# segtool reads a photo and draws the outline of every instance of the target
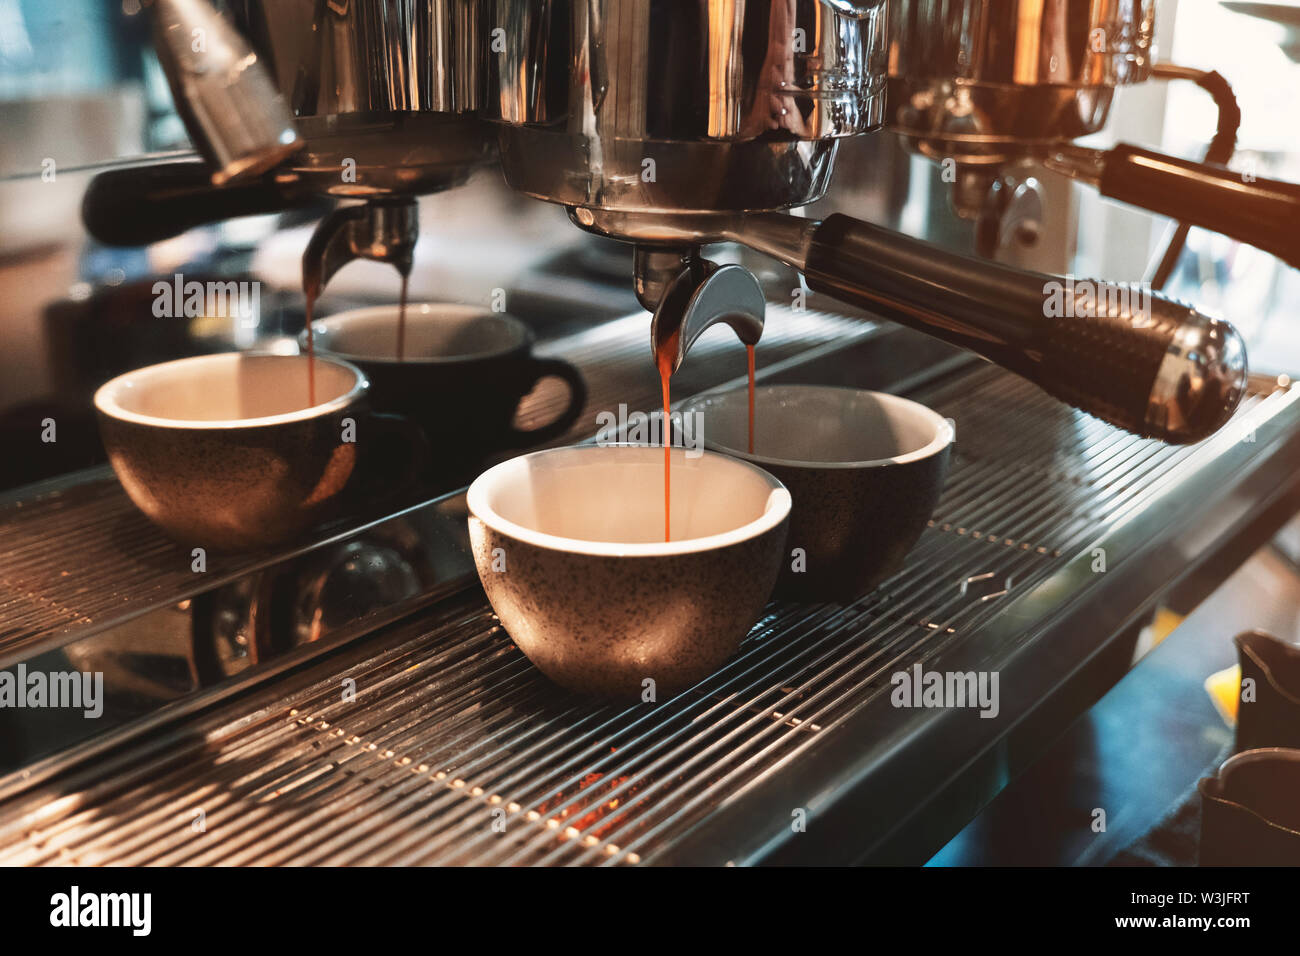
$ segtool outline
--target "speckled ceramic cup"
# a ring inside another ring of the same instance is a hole
[[[772,385],[755,389],[755,452],[748,453],[748,396],[745,388],[703,395],[685,404],[683,413],[700,413],[705,447],[754,463],[775,475],[789,490],[793,500],[787,554],[775,596],[793,600],[850,602],[898,569],[928,523],[942,492],[955,433],[948,420],[921,404],[886,393],[840,387],[808,385]]]
[[[358,446],[368,433],[365,377],[356,367],[337,359],[316,358],[316,404],[309,406],[308,359],[304,356],[232,352],[188,358],[142,368],[112,379],[97,391],[94,398],[103,442],[113,468],[131,500],[154,522],[179,541],[220,551],[247,550],[285,542],[334,512],[355,469]],[[354,441],[344,441],[347,418],[354,421]]]
[[[680,448],[671,452],[672,540],[665,543],[663,505],[664,458],[661,447],[593,445],[550,449],[512,459],[485,471],[468,489],[470,535],[477,569],[489,600],[509,635],[534,664],[555,682],[579,692],[611,697],[634,698],[653,680],[658,699],[706,678],[733,654],[767,602],[782,561],[791,497],[778,480],[758,467],[707,451],[692,459]]]

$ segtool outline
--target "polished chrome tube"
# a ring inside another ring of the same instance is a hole
[[[196,146],[209,164],[212,183],[219,185],[234,180],[252,178],[276,166],[304,145],[284,100],[274,86],[261,59],[250,50],[244,38],[225,21],[207,0],[155,0],[153,7],[155,45],[179,111]]]

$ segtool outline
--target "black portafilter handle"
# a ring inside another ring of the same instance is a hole
[[[1210,229],[1268,252],[1295,268],[1300,268],[1300,185],[1274,180],[1249,177],[1221,165],[1185,160],[1122,143],[1099,154],[1096,182],[1100,194],[1190,224]]]
[[[1059,399],[1134,433],[1176,444],[1192,443],[1211,435],[1229,419],[1245,391],[1247,371],[1244,343],[1232,325],[1137,287],[1070,279],[1029,272],[945,251],[928,243],[839,214],[804,228],[802,266],[810,287],[977,353],[1035,383]]]
[[[284,211],[307,204],[312,198],[301,190],[274,182],[269,176],[250,181],[216,186],[211,181],[211,168],[201,158],[155,161],[101,172],[92,179],[82,200],[82,219],[90,236],[110,246],[142,246],[176,236],[191,228],[242,216]]]

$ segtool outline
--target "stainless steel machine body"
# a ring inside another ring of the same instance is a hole
[[[303,281],[312,298],[339,266],[355,256],[379,259],[406,271],[418,232],[410,196],[459,182],[484,154],[480,113],[497,121],[502,172],[515,190],[566,206],[578,226],[640,245],[634,280],[641,303],[656,314],[652,343],[666,342],[690,312],[695,333],[720,320],[751,331],[763,323],[753,306],[717,304],[718,271],[699,248],[724,237],[757,248],[804,272],[811,286],[977,351],[1114,424],[1176,443],[1199,441],[1225,422],[1244,392],[1246,353],[1231,325],[1163,299],[1135,307],[1124,294],[1068,298],[1064,310],[1048,305],[1063,279],[988,267],[842,217],[811,225],[780,213],[819,198],[827,186],[839,137],[868,133],[882,123],[888,72],[915,80],[916,127],[986,164],[1003,156],[983,146],[1058,141],[1101,123],[1114,85],[1141,79],[1148,73],[1152,3],[1016,5],[996,14],[981,4],[887,4],[885,0],[772,0],[766,3],[640,0],[452,0],[335,6],[298,0],[243,0],[235,17],[255,48],[229,86],[182,82],[203,63],[173,41],[167,50],[174,90],[215,176],[233,179],[277,161],[278,176],[313,192],[365,198],[367,207],[325,219],[306,253]],[[284,98],[306,143],[287,161],[278,141],[255,153],[235,108],[262,67],[274,74],[281,96],[263,95],[262,112],[274,118]],[[187,22],[210,21],[205,0],[159,0],[160,39],[182,35]],[[952,290],[955,300],[935,309],[935,290]],[[998,114],[971,127],[951,117]],[[237,54],[238,36],[224,31],[227,46]],[[887,49],[886,13],[896,18]]]
[[[501,164],[508,183],[524,193],[568,205],[603,209],[665,212],[776,209],[806,204],[823,194],[831,172],[836,138],[873,131],[884,121],[884,1],[826,3],[821,0],[784,0],[778,3],[657,2],[650,0],[533,3],[495,0],[495,21],[503,26],[506,48],[495,66],[494,114],[502,121]]]
[[[105,241],[132,244],[162,239],[200,222],[287,206],[310,196],[365,200],[367,204],[343,216],[324,219],[304,262],[304,280],[317,294],[319,282],[352,258],[370,258],[406,269],[419,232],[413,197],[457,186],[493,156],[494,138],[478,116],[484,93],[484,3],[480,0],[398,0],[382,3],[320,3],[313,0],[231,0],[226,18],[204,0],[157,0],[153,5],[156,45],[180,113],[207,168],[181,162],[103,174],[88,193],[84,216],[92,233]],[[134,209],[128,225],[121,211]]]
[[[1056,314],[1048,307],[1049,290],[1067,280],[1009,270],[954,255],[839,215],[819,224],[779,212],[820,197],[833,158],[835,138],[872,128],[887,71],[883,47],[886,4],[791,0],[749,5],[669,4],[646,0],[566,4],[497,0],[494,10],[514,42],[495,76],[503,174],[516,190],[566,206],[579,227],[670,253],[637,255],[637,287],[659,330],[677,328],[692,297],[680,289],[710,274],[698,265],[700,246],[726,238],[763,251],[804,272],[811,287],[962,345],[1021,373],[1056,395],[1125,428],[1176,443],[1199,441],[1225,422],[1244,392],[1245,350],[1232,326],[1157,297],[1154,311],[1106,296]],[[1025,80],[1033,87],[1057,70],[1098,87],[1143,75],[1135,53],[1040,65]],[[1149,3],[1132,26],[1116,30],[1131,51],[1144,50],[1150,30]],[[1066,34],[1095,24],[1018,23],[1024,36]],[[958,8],[937,4],[930,25],[953,24]],[[679,295],[648,301],[643,290],[673,287]],[[681,283],[661,272],[679,256]],[[1007,51],[989,53],[1000,64]]]
[[[1104,126],[1117,87],[1149,79],[1152,68],[1155,0],[1109,0],[1055,3],[988,3],[977,0],[891,0],[889,42],[890,125],[912,148],[936,160],[951,159],[962,165],[1002,164],[1020,159],[1029,151],[1096,132]]]
[[[482,50],[485,28],[483,0],[400,0],[382,3],[321,3],[310,0],[232,0],[232,18],[266,66],[287,101],[305,145],[287,166],[313,189],[336,196],[365,197],[406,197],[453,186],[491,157],[491,138],[477,117],[485,93]]]
[[[956,214],[979,222],[984,233],[998,230],[998,220],[1007,215],[1008,193],[1035,186],[1030,176],[1007,172],[1027,160],[1040,160],[1052,170],[1096,187],[1102,195],[1241,239],[1300,268],[1300,242],[1290,224],[1300,212],[1300,186],[1274,181],[1245,182],[1225,165],[1234,147],[1236,102],[1227,83],[1217,74],[1156,62],[1154,44],[1155,0],[1074,0],[992,3],[975,0],[889,0],[889,124],[910,149],[948,166],[944,177],[952,184],[951,203]],[[1103,129],[1117,89],[1153,78],[1195,80],[1217,99],[1227,155],[1194,162],[1125,144],[1106,150],[1079,147],[1072,141]]]

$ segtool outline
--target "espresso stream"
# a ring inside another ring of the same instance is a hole
[[[661,438],[664,452],[664,542],[671,541],[671,476],[670,453],[671,446],[670,393],[670,379],[672,372],[672,358],[676,354],[680,330],[660,346],[656,354],[656,362],[661,380],[663,411]],[[316,405],[313,315],[316,291],[308,289],[305,294],[308,365],[308,408]],[[747,344],[748,398],[748,453],[754,454],[755,389],[755,346]],[[395,353],[398,361],[404,360],[405,326],[409,276],[403,275],[401,285],[396,347]]]
[[[401,282],[396,349],[396,358],[400,363],[404,358],[405,324],[408,294],[409,274],[403,274]]]
[[[312,289],[305,290],[306,334],[308,360],[308,407],[314,407],[316,403],[313,321],[314,305],[317,293]],[[402,275],[400,292],[397,336],[395,354],[398,361],[402,361],[404,357],[405,327],[409,280],[409,275]]]
[[[670,406],[670,378],[672,371],[672,358],[676,353],[680,333],[680,329],[658,348],[656,359],[661,381],[663,408],[663,416],[661,424],[661,437],[664,453],[664,512],[665,542],[670,541],[670,459],[671,437]]]
[[[754,454],[755,392],[755,345],[746,345],[747,353],[748,377],[748,434],[747,449],[749,454]]]
[[[305,300],[308,365],[308,388],[309,396],[308,407],[314,407],[316,403],[314,342],[313,333],[313,317],[315,294],[308,289],[305,293]]]
[[[680,330],[669,339],[660,345],[656,353],[656,362],[661,380],[663,408],[662,431],[661,435],[664,452],[664,510],[665,542],[670,541],[671,485],[670,449],[671,445],[670,398],[670,379],[672,372],[672,358],[676,353]],[[747,447],[750,454],[754,453],[755,389],[755,346],[747,343],[748,389],[748,418]]]

